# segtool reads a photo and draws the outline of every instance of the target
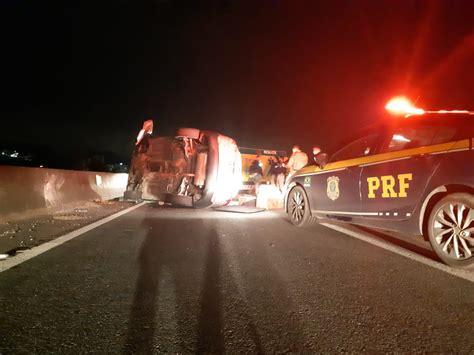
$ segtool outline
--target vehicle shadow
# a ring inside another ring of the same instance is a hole
[[[308,339],[301,321],[301,309],[297,299],[291,291],[289,286],[294,280],[290,277],[284,277],[280,269],[276,266],[275,261],[281,261],[278,251],[275,251],[275,245],[266,238],[268,228],[275,223],[270,220],[265,222],[263,226],[255,221],[249,219],[246,224],[240,225],[234,238],[229,240],[229,247],[232,251],[233,257],[231,261],[241,275],[235,278],[241,280],[237,292],[240,293],[244,307],[251,315],[264,314],[264,319],[244,315],[248,333],[254,342],[255,346],[252,353],[265,353],[264,344],[272,343],[271,352],[303,352],[308,345]],[[278,321],[265,322],[270,319],[277,319]],[[253,322],[257,322],[258,326]]]
[[[351,227],[363,232],[371,235],[407,250],[415,253],[437,262],[443,263],[441,260],[431,248],[428,249],[400,237],[393,236],[388,233],[381,230],[372,229],[367,227],[362,226],[353,224],[346,224],[339,222],[330,220],[326,220],[323,222],[331,224],[339,225],[342,227],[352,226]],[[280,213],[284,218],[287,224],[293,225],[290,219],[285,215],[287,214]],[[316,228],[317,224],[306,228]],[[350,218],[346,222],[350,222]],[[417,236],[412,238],[418,238]]]
[[[427,249],[423,247],[397,237],[389,235],[388,233],[384,233],[383,231],[371,229],[363,226],[351,225],[359,230],[372,235],[378,238],[400,247],[408,251],[418,254],[434,261],[442,263],[441,259],[437,256],[435,252],[430,249]]]
[[[198,322],[197,347],[197,351],[202,351],[216,353],[222,353],[224,349],[222,330],[223,329],[222,320],[222,305],[220,287],[220,279],[221,259],[220,244],[218,236],[216,232],[212,230],[208,237],[207,254],[204,270],[204,275],[203,288],[200,303],[200,310]]]
[[[225,263],[220,238],[213,224],[202,220],[195,220],[191,222],[187,219],[171,218],[158,218],[151,216],[144,220],[143,225],[147,232],[138,254],[138,273],[133,301],[130,312],[126,338],[122,349],[124,353],[188,352],[225,353],[223,314],[223,267]],[[261,353],[257,331],[253,328],[252,340],[257,347],[257,351]],[[230,288],[234,288],[235,281],[226,277],[226,282]],[[247,319],[252,319],[244,310],[241,315]]]
[[[218,236],[215,231],[206,227],[202,221],[196,221],[191,224],[187,221],[179,219],[163,219],[149,217],[143,222],[148,231],[138,256],[139,272],[136,283],[134,299],[129,318],[129,324],[127,336],[123,349],[124,353],[147,353],[176,350],[185,351],[193,351],[196,346],[192,343],[197,342],[199,348],[209,352],[223,352],[220,286],[219,278],[221,258]],[[170,324],[163,324],[159,315],[164,313],[174,314],[176,327],[174,336],[162,342],[156,336],[157,329],[162,326],[166,328]],[[160,291],[164,288],[174,294],[176,304],[172,307],[161,302]],[[169,273],[168,282],[164,279]],[[196,326],[198,335],[195,340]]]

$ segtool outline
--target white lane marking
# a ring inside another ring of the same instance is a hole
[[[71,232],[48,242],[28,250],[19,253],[14,256],[0,262],[0,272],[5,271],[45,252],[96,228],[117,218],[142,206],[148,202],[143,202],[121,211]]]
[[[360,216],[358,215],[365,216],[377,216],[378,214],[378,212],[358,212],[338,211],[332,211],[316,210],[312,210],[312,212],[321,214],[325,214],[332,215],[330,214],[349,215],[355,215]]]
[[[371,244],[386,250],[397,254],[447,273],[464,279],[471,282],[474,282],[474,272],[460,269],[456,269],[443,264],[397,246],[362,233],[353,231],[339,226],[326,223],[320,223],[322,225]]]

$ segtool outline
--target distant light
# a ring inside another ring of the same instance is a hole
[[[40,165],[39,168],[43,168],[43,165]]]
[[[121,166],[123,166],[123,163],[121,162],[118,164]]]
[[[10,157],[15,158],[17,158],[19,154],[18,152],[13,152],[15,153],[10,154]]]
[[[401,97],[396,97],[392,99],[386,104],[385,109],[394,115],[414,115],[412,114],[420,115],[426,113],[423,109],[415,107],[406,97],[399,96]]]

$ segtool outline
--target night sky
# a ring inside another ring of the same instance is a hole
[[[390,97],[404,93],[425,108],[453,108],[474,110],[474,2],[470,0],[422,0],[232,1],[126,1],[32,1],[6,0],[1,3],[2,49],[2,113],[0,140],[5,145],[32,144],[66,152],[74,150],[109,151],[128,160],[137,133],[145,119],[155,119],[155,134],[172,135],[176,127],[186,126],[215,130],[235,138],[240,146],[291,150],[292,144],[299,144],[308,151],[314,143],[329,151],[339,141],[361,127],[383,119],[383,107]]]

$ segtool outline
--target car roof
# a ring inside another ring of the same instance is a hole
[[[409,126],[412,122],[413,125],[426,124],[432,122],[438,125],[442,125],[444,123],[451,125],[453,124],[458,124],[465,125],[469,123],[474,122],[474,114],[470,113],[448,113],[426,112],[426,113],[418,115],[396,116],[398,117],[387,115],[384,122],[379,122],[373,125],[375,127],[393,127],[402,124],[405,126]]]
[[[348,137],[346,137],[333,146],[329,150],[333,153],[345,145],[350,143],[356,139],[376,131],[385,132],[397,126],[402,123],[405,125],[410,125],[410,123],[417,125],[421,123],[427,123],[431,121],[439,124],[446,120],[446,122],[459,122],[462,126],[471,119],[474,124],[474,112],[465,111],[453,112],[426,112],[420,115],[399,116],[395,116],[388,114],[383,115],[379,121],[374,122],[359,129]]]
[[[420,120],[437,118],[441,119],[452,120],[457,120],[474,119],[474,112],[464,111],[439,111],[437,112],[426,112],[420,115],[409,115],[405,118],[407,119]]]

